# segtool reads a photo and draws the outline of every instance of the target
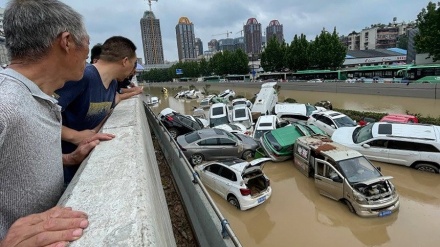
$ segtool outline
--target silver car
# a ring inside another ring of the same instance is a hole
[[[253,157],[255,151],[259,145],[256,140],[251,137],[239,134],[231,133],[221,129],[204,129],[192,132],[188,134],[179,136],[176,141],[187,158],[194,166],[200,164],[204,161],[215,160],[236,157],[246,159]]]

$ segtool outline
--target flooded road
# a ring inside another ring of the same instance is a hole
[[[238,237],[243,246],[346,246],[439,246],[440,240],[440,175],[420,172],[409,168],[393,165],[374,162],[375,166],[380,166],[384,175],[394,176],[393,182],[400,197],[401,206],[399,212],[384,218],[361,218],[351,213],[344,204],[340,203],[319,195],[312,179],[304,176],[292,165],[292,160],[280,163],[269,163],[265,166],[264,171],[270,179],[273,192],[272,197],[262,205],[247,211],[240,211],[236,209],[214,193],[210,193]],[[440,103],[427,99],[414,99],[394,97],[359,95],[347,95],[324,93],[310,92],[281,91],[280,101],[284,97],[291,97],[300,102],[314,102],[324,99],[332,101],[334,107],[374,111],[394,109],[411,110],[407,108],[413,106],[417,109],[429,109],[425,115],[440,116],[439,109],[435,105]],[[168,97],[160,94],[160,88],[151,88],[150,94],[161,97],[161,104],[152,108],[156,113],[167,106],[183,113],[190,114],[193,107],[199,105],[195,100],[175,100],[171,91]],[[251,98],[259,90],[247,88],[245,92],[234,88],[238,94]],[[356,103],[356,99],[368,102],[370,104]]]

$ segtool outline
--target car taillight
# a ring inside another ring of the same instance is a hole
[[[167,116],[167,120],[172,121],[173,121],[173,117],[171,116]]]
[[[251,195],[251,190],[247,188],[242,188],[241,187],[240,192],[243,196]]]

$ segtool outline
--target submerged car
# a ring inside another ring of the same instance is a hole
[[[241,134],[229,133],[228,131],[220,129],[213,128],[211,129],[204,129],[192,132],[188,134],[179,136],[176,141],[188,160],[194,165],[200,164],[204,161],[215,160],[236,157],[246,159],[252,158],[259,145],[255,139]]]
[[[419,121],[417,117],[413,115],[403,114],[388,114],[381,119],[380,122],[385,122],[404,123],[419,123]]]
[[[326,111],[325,111],[313,113],[307,121],[308,124],[311,124],[316,126],[326,133],[327,135],[332,136],[333,132],[337,129],[343,127],[353,127],[357,125],[356,122],[349,117],[342,113],[336,111],[328,110]]]
[[[266,201],[271,195],[272,191],[269,178],[262,172],[264,163],[270,160],[269,158],[262,158],[254,160],[250,162],[236,158],[217,161],[209,162],[201,165],[195,166],[195,170],[199,176],[203,184],[208,187],[237,208],[241,210],[246,210],[259,205]]]
[[[275,105],[274,110],[275,114],[281,119],[284,119],[292,121],[300,120],[301,121],[307,121],[310,115],[316,112],[326,111],[326,108],[309,104],[295,103],[279,103]]]
[[[167,129],[170,134],[174,139],[178,136],[184,134],[197,130],[201,130],[205,127],[201,120],[197,118],[190,116],[186,116],[176,112],[169,108],[165,108],[159,115],[160,120]]]
[[[277,162],[286,160],[292,157],[293,146],[298,138],[304,136],[325,135],[325,133],[315,126],[298,123],[292,123],[291,125],[281,128],[273,130],[264,134],[260,139],[261,146],[264,151],[264,153],[274,161]]]
[[[353,149],[358,151],[371,160],[407,166],[418,170],[435,173],[439,173],[440,169],[440,126],[419,124],[390,123],[382,122],[377,122],[361,127],[357,127],[343,128],[336,130],[332,137],[332,140]]]
[[[234,105],[232,111],[232,122],[234,123],[238,123],[244,125],[249,133],[249,134],[253,132],[253,125],[251,112],[249,108],[245,105]]]
[[[230,123],[230,112],[228,106],[224,103],[216,103],[212,105],[211,106],[209,110],[209,125],[211,128],[216,126],[219,125],[226,124]]]
[[[250,133],[243,124],[237,123],[228,123],[230,124],[226,124],[218,125],[212,128],[222,129],[227,131],[231,133],[236,133],[245,135],[249,136],[251,135],[251,131]]]
[[[273,115],[265,115],[259,117],[256,124],[255,125],[255,129],[253,133],[253,138],[258,139],[260,139],[263,134],[269,131],[279,128],[284,127],[290,123],[286,121],[281,121],[277,116]]]

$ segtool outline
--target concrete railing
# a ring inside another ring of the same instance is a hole
[[[242,246],[235,234],[232,230],[229,224],[215,204],[194,170],[185,157],[175,141],[149,108],[150,107],[146,107],[146,114],[152,130],[160,141],[158,141],[171,169],[173,176],[178,187],[187,212],[200,246],[214,246],[218,247],[235,246]]]
[[[83,162],[78,172],[60,200],[59,205],[69,206],[85,212],[89,215],[89,225],[82,238],[74,242],[70,246],[161,246],[176,246],[166,201],[160,179],[160,175],[144,107],[138,96],[119,103],[104,126],[102,132],[117,135],[113,140],[102,142],[95,148],[87,160]]]

